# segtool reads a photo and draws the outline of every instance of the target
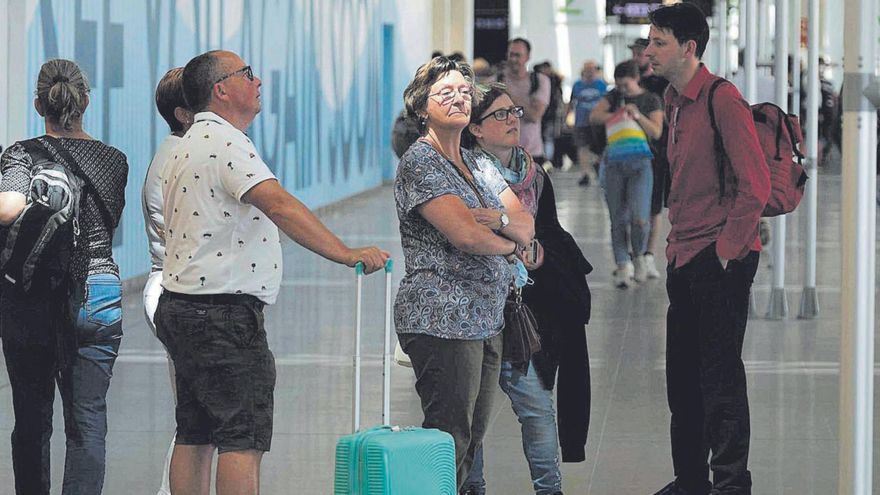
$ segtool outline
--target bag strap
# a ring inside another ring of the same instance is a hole
[[[62,146],[60,142],[53,136],[45,135],[44,138],[57,153],[64,162],[68,169],[85,182],[87,193],[89,190],[94,198],[100,214],[105,225],[108,229],[115,228],[112,215],[99,193],[92,180],[84,171],[76,160],[68,150]],[[45,145],[38,139],[33,140],[45,149]]]
[[[714,133],[714,145],[716,166],[719,178],[719,186],[721,198],[725,197],[726,189],[726,180],[724,172],[724,161],[723,159],[726,154],[721,134],[717,126],[713,104],[714,95],[720,85],[729,82],[723,78],[715,80],[709,90],[708,97],[708,110],[710,119],[710,123]]]

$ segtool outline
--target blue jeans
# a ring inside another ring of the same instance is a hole
[[[0,326],[3,330],[3,350],[12,391],[15,424],[11,440],[16,494],[48,494],[50,490],[50,440],[52,433],[52,418],[56,384],[61,394],[65,424],[66,452],[62,494],[101,494],[105,472],[106,396],[122,333],[121,285],[118,277],[111,275],[90,276],[84,287],[78,289],[71,300],[71,307],[75,315],[74,329],[78,338],[92,336],[68,360],[69,365],[59,371],[56,365],[58,355],[54,332],[70,317],[59,310],[64,301],[44,295],[18,297],[0,293]]]
[[[648,158],[629,161],[616,161],[603,163],[602,167],[606,201],[608,206],[611,224],[611,236],[614,259],[618,265],[630,260],[630,249],[634,256],[640,256],[646,251],[648,238],[650,233],[650,214],[653,180],[652,161]],[[628,246],[626,236],[626,228],[630,225],[630,242]]]
[[[557,428],[551,391],[544,388],[531,362],[526,374],[517,371],[508,361],[502,361],[501,369],[500,386],[510,399],[512,408],[521,424],[523,450],[529,465],[534,490],[537,495],[550,495],[561,491],[561,476],[559,464]],[[483,450],[481,446],[475,455],[474,463],[463,489],[475,487],[478,494],[485,493],[485,482],[483,474]]]

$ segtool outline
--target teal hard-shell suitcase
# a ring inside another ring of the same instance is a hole
[[[383,426],[360,430],[361,312],[363,265],[356,266],[357,280],[354,370],[353,433],[340,438],[336,446],[334,495],[457,495],[454,441],[450,435],[439,430],[414,427],[397,427],[387,426],[390,422],[390,367],[392,350],[391,343],[391,283],[392,263],[390,258],[385,268],[386,280],[385,340],[383,359]]]

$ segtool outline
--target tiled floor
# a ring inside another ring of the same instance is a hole
[[[621,495],[652,493],[671,478],[664,376],[665,290],[661,280],[624,292],[610,286],[611,261],[608,218],[599,189],[577,187],[574,172],[555,175],[561,222],[573,233],[597,269],[590,277],[594,300],[593,320],[587,328],[591,357],[593,400],[587,462],[562,466],[566,494]],[[840,257],[839,246],[840,178],[824,174],[820,179],[819,276],[820,318],[812,321],[751,319],[745,347],[752,411],[752,468],[756,494],[833,495],[837,486]],[[336,438],[350,430],[353,297],[353,273],[290,244],[285,247],[285,282],[278,303],[267,310],[271,346],[277,357],[276,421],[273,448],[263,462],[262,485],[265,494],[326,494],[332,491],[333,452]],[[110,391],[106,495],[155,494],[166,449],[174,427],[171,394],[163,350],[144,324],[139,294],[133,291],[125,298],[125,336]],[[401,253],[390,187],[385,187],[343,203],[323,213],[323,220],[351,244],[380,244],[400,259]],[[530,494],[527,466],[521,452],[518,424],[508,406],[504,406],[486,440],[486,472],[491,494]],[[366,283],[366,327],[365,425],[379,422],[381,377],[379,364],[383,301],[381,276],[371,276]],[[418,424],[421,419],[411,370],[394,366],[392,378],[392,411],[394,424]],[[13,424],[10,395],[5,373],[0,375],[0,494],[12,493],[12,472],[8,440]],[[802,248],[798,214],[788,222],[788,304],[796,314],[800,295]],[[54,487],[57,494],[63,462],[63,426],[57,414],[52,452]],[[769,292],[768,256],[763,257],[755,289],[758,313],[763,314]],[[875,482],[880,487],[880,470],[876,469]]]

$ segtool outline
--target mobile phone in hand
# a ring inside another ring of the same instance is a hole
[[[537,260],[538,248],[538,239],[532,239],[529,243],[526,249],[526,260],[531,264],[535,264]]]

